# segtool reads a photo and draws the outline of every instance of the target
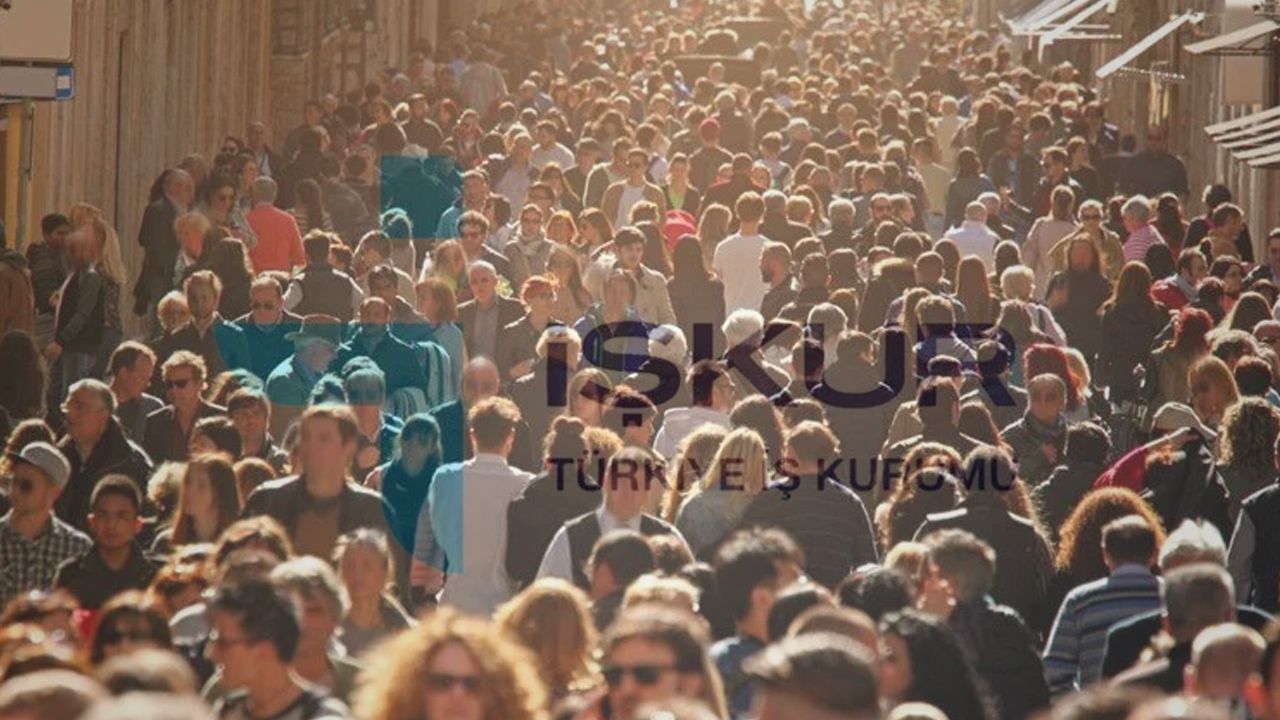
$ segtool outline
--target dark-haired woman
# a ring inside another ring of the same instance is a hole
[[[880,690],[883,697],[894,705],[910,702],[928,703],[941,710],[946,717],[970,720],[994,720],[995,716],[971,661],[954,632],[941,620],[914,610],[905,610],[885,617],[880,624]]]
[[[1050,281],[1046,293],[1046,303],[1065,332],[1068,343],[1082,352],[1091,365],[1103,343],[1099,310],[1112,291],[1110,283],[1102,274],[1099,252],[1089,237],[1080,235],[1068,247],[1068,265],[1066,270],[1056,273]]]
[[[1097,373],[1102,384],[1111,389],[1110,399],[1114,402],[1136,398],[1140,382],[1134,371],[1149,358],[1154,340],[1169,321],[1168,309],[1151,297],[1152,276],[1146,266],[1138,262],[1130,262],[1124,266],[1112,295],[1102,306],[1101,326],[1102,336],[1107,340],[1099,345],[1098,366]]]
[[[435,471],[442,463],[442,453],[440,441],[440,429],[434,417],[426,413],[419,413],[407,419],[400,431],[395,453],[390,461],[380,466],[369,475],[367,483],[381,492],[384,510],[392,536],[409,555],[413,554],[418,517]]]
[[[673,276],[666,283],[678,324],[688,343],[693,344],[695,336],[695,327],[702,325],[711,327],[716,349],[723,348],[723,334],[721,330],[726,314],[723,283],[706,268],[698,238],[692,235],[685,235],[676,244],[673,255]]]

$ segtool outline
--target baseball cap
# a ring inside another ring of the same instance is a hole
[[[68,461],[61,451],[49,443],[37,441],[28,444],[19,451],[6,453],[10,460],[17,463],[23,463],[35,466],[44,472],[47,477],[58,487],[65,487],[69,479],[71,468]]]
[[[1216,433],[1205,425],[1198,417],[1190,406],[1182,403],[1170,402],[1163,405],[1156,411],[1152,421],[1153,430],[1164,432],[1169,432],[1185,428],[1191,428],[1196,430],[1208,440],[1216,439]]]

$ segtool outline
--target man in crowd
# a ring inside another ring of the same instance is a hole
[[[1184,248],[1177,258],[1175,275],[1165,278],[1160,278],[1153,284],[1151,292],[1153,298],[1162,303],[1171,311],[1178,311],[1195,302],[1197,298],[1199,285],[1208,275],[1208,262],[1198,248]]]
[[[71,473],[65,489],[54,504],[59,518],[78,529],[86,529],[91,496],[97,483],[108,474],[125,475],[139,488],[144,487],[151,474],[153,463],[140,446],[129,440],[119,422],[114,417],[115,399],[110,387],[98,380],[84,379],[72,384],[62,409],[65,415],[66,433],[56,445],[70,463]]]
[[[306,258],[298,225],[294,216],[275,206],[279,186],[271,177],[261,176],[254,181],[252,188],[253,209],[246,215],[246,220],[259,240],[249,254],[255,271],[259,273],[273,270],[287,273],[306,264]]]
[[[309,403],[312,390],[322,376],[327,372],[335,357],[341,341],[342,325],[336,317],[323,315],[310,315],[303,319],[297,330],[283,336],[292,343],[293,353],[275,367],[267,377],[265,385],[266,394],[272,405],[271,433],[281,438],[290,425],[305,409]]]
[[[227,400],[227,413],[234,425],[240,437],[241,453],[244,458],[257,458],[267,462],[279,475],[284,475],[288,462],[288,456],[279,446],[268,430],[270,423],[270,404],[263,392],[250,388],[241,388],[233,393]]]
[[[626,448],[613,456],[601,481],[602,502],[597,510],[566,522],[552,539],[537,574],[538,578],[553,577],[572,581],[585,590],[591,586],[586,570],[586,562],[598,540],[613,530],[624,528],[649,536],[666,534],[680,537],[678,532],[669,524],[643,511],[645,499],[652,484],[658,481],[658,468],[649,454],[637,448]]]
[[[247,368],[252,364],[245,332],[237,325],[224,319],[218,311],[222,293],[222,282],[212,270],[200,270],[187,277],[183,284],[183,290],[187,298],[192,318],[187,324],[173,332],[170,339],[171,347],[177,351],[188,351],[201,356],[209,376],[216,376],[227,370]]]
[[[739,309],[759,310],[768,288],[757,271],[766,239],[759,232],[760,223],[763,218],[764,206],[762,197],[755,193],[748,193],[739,198],[735,207],[735,214],[739,222],[738,232],[722,241],[715,248],[711,265],[725,285],[725,311],[730,314]]]
[[[92,542],[87,536],[53,515],[55,502],[65,489],[71,473],[70,465],[62,453],[48,443],[34,442],[7,456],[12,472],[8,497],[12,507],[0,520],[0,564],[7,569],[0,577],[0,604],[8,605],[9,601],[27,591],[52,589],[55,572],[62,563],[87,552]]]
[[[94,487],[89,506],[88,524],[93,540],[92,546],[79,555],[63,563],[57,570],[53,585],[71,593],[85,610],[96,610],[118,593],[131,589],[142,590],[149,586],[160,565],[145,554],[135,539],[142,528],[141,508],[142,496],[136,484],[129,478],[119,475],[106,475]]]
[[[307,262],[306,267],[292,279],[284,296],[284,308],[301,316],[320,314],[332,316],[343,322],[349,321],[358,313],[364,294],[358,285],[349,275],[332,267],[329,262],[330,247],[333,239],[331,235],[322,231],[309,232],[303,242]]]
[[[525,313],[520,301],[500,296],[497,291],[498,275],[493,265],[483,261],[471,263],[468,273],[470,287],[474,298],[458,306],[459,322],[463,329],[467,353],[471,357],[495,358],[497,346],[501,341],[501,329],[519,319]]]
[[[488,615],[511,596],[512,586],[505,573],[505,556],[508,539],[505,509],[534,476],[507,463],[514,445],[521,412],[506,398],[489,398],[471,406],[468,415],[469,434],[475,451],[473,457],[460,465],[450,465],[435,475],[418,527],[418,539],[415,543],[415,560],[447,571],[441,602],[455,606],[466,612]]]
[[[115,416],[130,439],[140,443],[144,439],[148,416],[165,406],[162,401],[146,392],[150,387],[156,366],[156,355],[148,346],[135,341],[126,341],[116,348],[109,360],[107,370],[111,380],[110,387],[115,399]]]
[[[142,269],[133,292],[135,301],[134,312],[138,315],[153,315],[156,302],[173,287],[173,270],[179,254],[177,219],[189,209],[195,198],[196,187],[192,177],[183,170],[169,169],[165,175],[162,186],[162,196],[150,204],[145,210],[138,234],[138,243],[143,249],[144,255]]]
[[[161,374],[169,404],[147,416],[143,446],[154,462],[183,461],[189,457],[192,433],[197,422],[205,418],[225,416],[225,409],[206,401],[202,397],[208,372],[201,357],[188,351],[180,350],[173,353],[161,366]]]
[[[350,482],[350,468],[356,454],[358,427],[350,408],[332,405],[317,405],[304,410],[300,420],[297,475],[269,482],[256,489],[246,500],[243,517],[265,515],[277,521],[288,533],[298,553],[330,558],[339,536],[358,528],[365,527],[387,531],[380,495]]]
[[[278,279],[269,275],[259,275],[250,285],[250,312],[234,320],[234,324],[242,330],[248,350],[248,364],[246,369],[265,382],[275,368],[293,353],[294,347],[287,335],[298,330],[302,322],[301,317],[284,309],[283,289]]]

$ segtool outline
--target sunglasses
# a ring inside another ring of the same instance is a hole
[[[167,389],[181,389],[186,387],[194,381],[191,379],[176,379],[174,380],[166,380],[164,384]]]
[[[216,195],[216,199],[223,202],[229,202],[234,201],[235,197],[234,193],[219,193]]]
[[[1102,217],[1100,214],[1092,213],[1082,214],[1080,217],[1082,221],[1098,221],[1102,219]]]
[[[251,303],[250,307],[253,310],[273,310],[278,309],[276,305],[272,303]]]
[[[631,675],[640,686],[652,686],[657,684],[665,672],[673,671],[675,667],[660,665],[637,665],[632,667],[612,666],[605,668],[602,672],[607,684],[611,687],[617,687],[627,675]]]
[[[529,216],[523,217],[520,220],[522,224],[536,224],[540,222],[540,218],[535,216]]]
[[[428,673],[425,678],[427,687],[432,690],[439,692],[447,692],[456,687],[461,687],[465,692],[474,694],[479,691],[481,680],[478,675],[456,675],[444,673]]]
[[[12,483],[12,491],[15,493],[28,493],[34,490],[35,486],[34,480],[25,479],[15,479]]]
[[[871,209],[875,212],[887,212],[891,210],[891,206],[887,205],[873,205]]]

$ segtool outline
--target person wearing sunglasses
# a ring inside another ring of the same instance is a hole
[[[642,200],[658,205],[661,215],[665,216],[666,206],[666,198],[661,188],[650,181],[647,177],[651,159],[648,151],[634,146],[627,154],[625,179],[612,183],[605,192],[600,206],[609,220],[617,227],[629,225],[631,208]]]
[[[0,519],[0,560],[9,570],[0,574],[0,606],[7,606],[10,600],[27,591],[45,591],[52,588],[55,572],[63,562],[84,554],[92,543],[86,535],[54,516],[54,503],[66,487],[72,467],[61,451],[46,442],[33,442],[7,455],[11,470],[8,497],[12,509]]]
[[[293,720],[341,720],[349,717],[346,706],[318,686],[303,682],[290,668],[301,641],[302,611],[298,599],[281,585],[262,577],[252,577],[236,582],[226,582],[218,588],[209,604],[212,629],[206,647],[206,655],[219,669],[219,684],[230,692],[214,703],[214,714],[220,718],[289,718]]]
[[[161,369],[164,387],[169,404],[148,416],[144,438],[142,445],[150,457],[159,462],[170,461],[184,462],[190,454],[190,438],[196,422],[202,418],[225,416],[225,409],[207,402],[201,398],[207,373],[204,361],[199,355],[185,350],[177,350],[166,360]]]
[[[609,628],[603,639],[602,674],[606,682],[605,693],[579,716],[585,720],[618,720],[635,717],[640,706],[675,699],[684,699],[703,703],[718,718],[729,717],[724,695],[723,681],[711,661],[708,649],[708,636],[705,627],[695,616],[665,607],[643,605],[625,611]]]
[[[455,720],[483,720],[490,718],[509,720],[535,720],[546,717],[547,692],[538,676],[534,658],[497,627],[449,609],[440,609],[429,616],[421,625],[400,634],[366,659],[365,683],[354,707],[353,716],[369,720],[404,720],[408,718],[449,718]]]
[[[64,415],[66,433],[56,445],[72,465],[65,491],[55,501],[55,511],[60,519],[78,529],[85,530],[90,509],[89,501],[95,484],[109,473],[126,475],[140,487],[144,486],[152,471],[152,462],[142,447],[128,439],[119,421],[114,417],[115,399],[109,386],[95,379],[84,379],[73,384],[61,409]]]

